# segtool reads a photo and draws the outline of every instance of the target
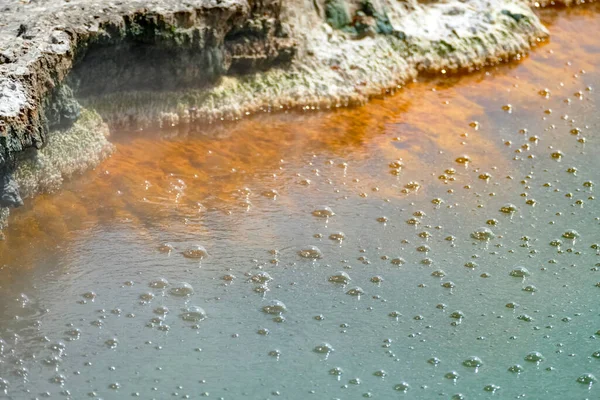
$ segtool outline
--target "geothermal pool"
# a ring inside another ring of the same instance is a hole
[[[323,112],[265,114],[191,131],[112,133],[117,152],[95,170],[68,183],[57,193],[40,195],[12,214],[5,241],[0,242],[0,397],[11,399],[122,399],[126,398],[305,399],[473,399],[477,398],[600,399],[600,255],[600,156],[599,118],[600,56],[598,4],[540,12],[555,35],[524,59],[468,75],[422,79],[383,99],[375,99],[364,107]]]

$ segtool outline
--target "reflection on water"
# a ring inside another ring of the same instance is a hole
[[[123,132],[115,134],[117,153],[97,169],[66,185],[59,193],[40,196],[12,215],[6,241],[0,244],[0,392],[14,399],[41,398],[220,398],[454,398],[599,398],[595,375],[600,378],[600,243],[600,212],[594,186],[600,169],[597,108],[600,56],[598,5],[542,13],[556,36],[519,64],[511,64],[469,75],[415,83],[391,98],[375,100],[365,107],[326,113],[265,115],[192,133]]]

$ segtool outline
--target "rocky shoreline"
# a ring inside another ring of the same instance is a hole
[[[164,127],[238,119],[252,113],[294,108],[323,109],[363,103],[373,96],[395,90],[422,73],[445,73],[465,71],[519,58],[550,35],[532,10],[549,2],[531,3],[519,0],[451,0],[440,2],[381,0],[171,0],[100,2],[85,0],[43,0],[4,4],[0,1],[0,209],[0,231],[8,214],[6,208],[22,205],[22,199],[43,191],[55,190],[73,174],[93,168],[113,150],[107,138],[110,128]]]

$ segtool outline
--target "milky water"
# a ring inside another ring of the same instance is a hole
[[[425,80],[361,108],[305,114],[269,114],[191,132],[123,132],[112,135],[118,152],[97,169],[67,184],[62,191],[37,198],[12,215],[6,241],[0,247],[0,395],[12,399],[56,398],[149,399],[186,398],[258,399],[463,398],[599,399],[600,357],[600,208],[596,199],[600,165],[598,101],[600,55],[598,5],[568,10],[546,11],[542,16],[556,36],[520,62],[487,69],[468,76]]]

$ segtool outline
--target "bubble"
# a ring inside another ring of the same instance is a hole
[[[279,195],[279,194],[276,189],[271,189],[262,192],[262,196],[267,197],[265,198],[276,199]]]
[[[463,361],[463,365],[466,367],[478,369],[479,368],[483,365],[483,361],[478,357],[476,356],[472,356],[470,357],[469,357]]]
[[[551,94],[551,92],[548,88],[544,88],[546,89],[543,89],[538,92],[542,97],[549,98]]]
[[[59,354],[60,355],[65,352],[66,348],[66,347],[65,343],[59,341],[50,345],[49,344],[49,349]]]
[[[327,354],[327,355],[335,351],[335,349],[328,343],[324,342],[316,346],[313,350],[315,352],[321,354]]]
[[[531,322],[534,321],[533,317],[532,317],[527,314],[522,314],[518,316],[517,319],[520,320],[527,322]]]
[[[436,357],[433,357],[429,359],[428,358],[427,362],[432,365],[438,365],[442,362],[441,361],[440,359]]]
[[[518,210],[518,209],[514,204],[508,203],[501,207],[499,211],[506,214],[513,214],[517,212]]]
[[[489,241],[494,238],[495,238],[495,234],[490,229],[486,227],[482,227],[471,233],[471,238],[482,241]]]
[[[508,370],[509,372],[519,374],[523,372],[524,370],[524,369],[521,365],[517,364],[514,365],[509,367]]]
[[[313,210],[312,214],[317,217],[326,218],[333,216],[335,214],[330,207],[326,206],[320,206]]]
[[[535,351],[527,354],[524,359],[525,361],[532,362],[538,364],[543,361],[544,361],[545,358],[544,357],[540,352]]]
[[[206,249],[201,245],[192,245],[183,252],[184,257],[192,259],[199,259],[201,260],[207,257],[208,257],[208,253]]]
[[[117,347],[119,343],[118,339],[114,338],[112,338],[107,340],[106,339],[105,343],[109,348],[113,349]]]
[[[400,382],[402,383],[397,384],[394,386],[394,390],[403,392],[407,392],[410,388],[410,386],[409,384],[405,382]]]
[[[396,168],[396,169],[404,167],[404,163],[400,160],[394,160],[396,161],[392,161],[389,165],[389,168]]]
[[[180,282],[172,287],[170,290],[170,294],[174,296],[183,297],[185,297],[190,296],[194,294],[194,290],[193,288],[189,283],[185,282]]]
[[[468,155],[463,155],[458,157],[457,157],[455,161],[460,164],[467,165],[472,161]]]
[[[346,238],[344,233],[342,232],[336,232],[329,235],[329,239],[341,242]]]
[[[169,283],[166,278],[160,278],[156,280],[150,282],[149,285],[150,288],[163,289],[167,287],[168,287]]]
[[[379,377],[383,378],[388,375],[387,374],[385,370],[378,370],[374,372],[373,375]]]
[[[273,280],[273,278],[266,272],[262,271],[256,274],[255,274],[251,277],[251,281],[255,283],[267,283]]]
[[[73,339],[79,339],[81,335],[81,330],[76,328],[64,332]]]
[[[496,391],[500,390],[500,386],[498,386],[493,384],[489,384],[484,387],[484,391],[495,393]]]
[[[551,245],[549,246],[555,247],[559,247],[563,244],[561,240],[557,239],[554,240],[552,240],[549,244]]]
[[[422,222],[417,218],[411,218],[406,221],[407,224],[415,226],[417,226]]]
[[[600,351],[597,351],[593,353],[592,356],[594,358],[600,358]]]
[[[350,289],[345,293],[351,296],[354,296],[359,297],[364,294],[364,290],[362,288],[358,287],[355,287]]]
[[[360,379],[361,378],[353,378],[349,380],[349,383],[353,385],[360,385],[362,383]]]
[[[199,322],[206,319],[206,312],[201,307],[195,306],[189,306],[183,310],[185,311],[180,314],[180,318],[185,321],[192,322]]]
[[[92,291],[88,291],[81,295],[86,299],[91,300],[95,300],[96,296],[97,297],[96,293]]]
[[[280,315],[286,312],[287,312],[287,308],[283,302],[276,300],[271,300],[267,305],[263,306],[262,311],[265,313],[275,315]]]
[[[456,381],[459,377],[459,376],[458,372],[454,371],[450,371],[443,376],[447,379],[448,379]]]
[[[62,385],[66,382],[66,378],[64,375],[60,374],[57,375],[51,378],[50,378],[49,382],[57,384]]]
[[[223,275],[221,279],[227,282],[231,282],[236,279],[235,275],[229,274]]]
[[[144,301],[145,302],[149,302],[153,300],[154,298],[154,294],[147,292],[148,293],[144,293],[139,296],[140,300]]]
[[[415,192],[419,190],[421,186],[418,182],[412,181],[408,183],[404,186],[407,189]]]
[[[254,290],[257,293],[266,293],[266,292],[270,291],[270,289],[267,284],[260,284],[255,287]]]
[[[168,243],[164,243],[158,246],[158,251],[164,253],[170,253],[175,250],[174,246],[172,244]]]
[[[465,316],[463,312],[459,310],[455,311],[450,314],[450,318],[457,319],[461,319],[465,318]]]
[[[528,285],[524,287],[523,288],[522,290],[526,292],[532,292],[530,293],[536,292],[538,291],[537,287],[533,285]]]
[[[390,260],[391,264],[398,266],[400,266],[406,263],[405,259],[404,259],[400,257],[397,257]]]
[[[332,375],[337,376],[341,376],[343,373],[343,369],[339,367],[335,367],[331,369],[330,368],[329,374]]]
[[[418,236],[421,238],[425,239],[429,239],[431,237],[431,233],[426,231],[424,231],[419,233],[418,232]]]
[[[306,246],[305,248],[301,249],[298,253],[298,255],[304,258],[313,259],[319,259],[323,257],[323,254],[319,248],[315,246]]]
[[[347,273],[342,271],[340,271],[336,273],[336,274],[329,277],[329,282],[344,284],[348,284],[351,280],[351,279]]]
[[[574,240],[580,237],[579,233],[577,231],[573,230],[566,230],[562,235],[563,238],[567,239]]]
[[[529,276],[530,276],[530,272],[524,267],[517,267],[513,270],[508,274],[513,277],[523,278]]]
[[[590,386],[597,382],[597,379],[593,374],[589,373],[585,373],[577,378],[577,382],[583,384],[589,385]]]
[[[154,313],[160,315],[165,315],[169,313],[169,309],[165,306],[159,306],[153,310]]]
[[[113,390],[117,390],[121,388],[121,387],[120,383],[116,382],[109,384],[109,386],[108,387]]]
[[[268,355],[272,357],[274,357],[278,359],[281,355],[281,351],[277,349],[269,351]]]

